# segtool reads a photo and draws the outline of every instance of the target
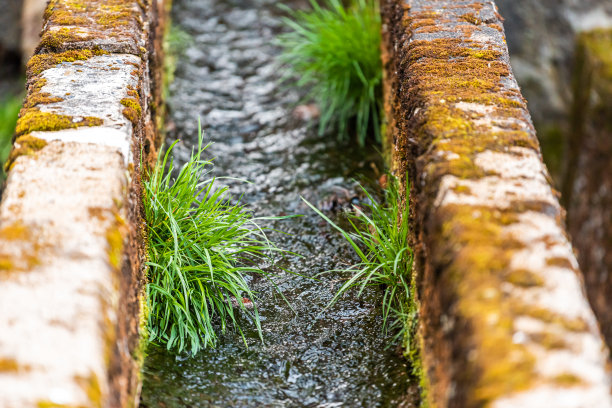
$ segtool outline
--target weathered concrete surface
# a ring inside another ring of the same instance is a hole
[[[588,296],[601,324],[602,330],[609,345],[612,345],[612,160],[612,153],[612,29],[582,33],[578,44],[576,69],[574,83],[574,104],[572,114],[567,177],[564,184],[563,197],[568,209],[568,227],[578,254],[578,260],[585,278]]]
[[[560,186],[562,175],[566,170],[565,159],[566,154],[565,149],[565,136],[569,128],[568,120],[572,104],[572,74],[576,61],[575,56],[576,42],[580,33],[599,28],[612,28],[612,2],[608,0],[497,0],[500,13],[505,19],[505,27],[513,71],[526,99],[541,141],[545,159],[556,181]]]
[[[0,208],[0,378],[0,407],[131,407],[138,402],[141,322],[143,240],[142,236],[140,166],[154,155],[159,138],[156,131],[156,114],[161,102],[161,33],[165,11],[165,1],[102,1],[52,0],[45,13],[46,21],[41,44],[28,64],[28,83],[27,96],[17,125],[15,143],[7,164],[9,175]]]
[[[538,142],[524,101],[510,67],[502,23],[493,1],[407,0],[387,0],[382,2],[386,86],[385,105],[389,119],[387,146],[391,149],[394,172],[399,176],[407,175],[411,188],[412,223],[417,253],[417,292],[420,305],[419,334],[426,400],[433,407],[612,407],[607,352],[595,316],[586,299],[580,271],[563,226],[564,215],[540,155]]]

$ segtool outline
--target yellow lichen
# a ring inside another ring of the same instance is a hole
[[[19,371],[19,364],[15,359],[11,358],[0,358],[0,373],[12,372],[16,372]]]
[[[5,241],[25,240],[29,239],[30,235],[28,228],[20,221],[15,221],[14,223],[4,226],[0,231],[0,240]]]
[[[583,385],[584,381],[580,378],[574,374],[570,373],[561,373],[553,378],[553,382],[557,385],[564,387],[571,387]]]
[[[473,13],[467,13],[460,16],[460,19],[464,20],[474,25],[479,25],[483,22]]]
[[[442,230],[437,242],[443,242],[450,246],[441,253],[431,254],[444,263],[448,271],[448,278],[456,290],[458,315],[470,322],[472,337],[478,346],[474,353],[474,363],[471,370],[466,371],[465,376],[471,384],[469,388],[470,399],[484,405],[498,396],[525,389],[530,386],[534,373],[535,359],[525,346],[512,342],[514,313],[499,288],[504,280],[504,273],[508,268],[513,254],[525,246],[521,243],[503,235],[502,230],[504,224],[511,221],[513,217],[497,210],[484,207],[480,208],[457,205],[445,206],[438,216],[442,218]],[[445,251],[452,251],[452,255]]]
[[[526,269],[512,269],[506,276],[506,281],[514,285],[522,287],[533,287],[540,286],[544,285],[544,280],[538,275],[533,272]]]
[[[52,67],[64,62],[73,62],[81,60],[86,60],[94,56],[108,54],[108,52],[101,50],[94,50],[87,49],[83,50],[70,50],[59,53],[46,53],[34,55],[29,61],[27,65],[27,73],[28,77],[33,77]]]
[[[89,376],[85,377],[77,376],[76,375],[75,380],[79,386],[83,389],[91,405],[89,406],[92,408],[99,408],[103,407],[103,397],[99,381],[97,376],[95,373],[91,372]]]
[[[52,96],[46,92],[42,92],[42,88],[46,85],[47,81],[45,78],[38,78],[28,89],[28,94],[24,102],[23,108],[31,108],[37,105],[44,104],[54,103],[63,101],[64,99],[56,96]]]
[[[86,126],[99,126],[103,124],[103,120],[96,117],[75,117],[40,111],[38,108],[25,108],[21,110],[16,127],[16,135],[22,135],[37,131],[56,131],[66,129],[76,128]]]
[[[31,156],[36,154],[36,153],[47,145],[46,141],[42,139],[34,137],[28,134],[21,136],[17,137],[7,160],[5,164],[5,171],[11,170],[13,166],[18,157],[23,156]]]
[[[569,259],[565,257],[553,257],[546,260],[546,264],[549,266],[553,266],[566,269],[571,269],[573,271],[574,267]]]
[[[515,302],[513,305],[514,314],[519,315],[528,316],[535,319],[540,320],[546,323],[556,325],[564,329],[575,332],[583,332],[588,330],[588,323],[583,319],[578,317],[576,318],[572,318],[566,317],[548,309],[535,305],[531,305]]]
[[[9,276],[12,272],[28,271],[40,264],[39,253],[41,247],[32,231],[20,221],[14,221],[13,223],[3,226],[0,230],[0,241],[4,243],[0,248],[0,276]]]
[[[43,34],[37,50],[41,50],[45,49],[49,51],[56,51],[65,47],[71,43],[78,42],[87,41],[92,38],[89,34],[81,32],[78,28],[72,28],[62,27],[56,30],[46,30]]]
[[[123,236],[118,228],[113,227],[108,230],[106,236],[107,241],[109,249],[109,262],[113,268],[119,268],[121,264],[121,260],[123,252]]]

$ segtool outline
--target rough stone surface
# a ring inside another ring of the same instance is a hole
[[[578,254],[578,259],[584,276],[590,301],[600,321],[603,333],[609,345],[612,345],[612,232],[612,164],[611,159],[612,149],[612,29],[584,32],[580,37],[577,54],[577,61],[574,85],[574,103],[572,112],[569,156],[567,177],[564,184],[563,197],[568,209],[568,227]]]
[[[27,95],[17,125],[15,142],[7,166],[9,174],[0,208],[0,347],[0,407],[121,407],[137,405],[139,389],[139,367],[142,357],[140,334],[141,326],[143,239],[142,235],[140,165],[150,161],[159,142],[156,125],[161,105],[161,38],[166,10],[166,1],[103,1],[51,0],[45,14],[45,24],[41,44],[28,64]]]
[[[383,60],[386,80],[385,105],[389,122],[386,144],[391,151],[394,172],[411,184],[410,199],[414,239],[417,251],[417,293],[420,306],[420,337],[424,398],[433,407],[611,407],[612,403],[606,350],[595,316],[586,299],[578,264],[563,226],[564,214],[542,159],[532,122],[510,67],[503,26],[495,5],[492,1],[390,0],[382,1],[384,45]]]
[[[0,372],[0,402],[3,407],[29,407],[46,402],[71,406],[98,406],[88,393],[93,392],[103,400],[108,400],[110,389],[106,378],[112,344],[115,340],[111,332],[117,323],[119,272],[111,263],[107,233],[117,228],[117,220],[126,220],[125,206],[119,209],[117,204],[125,204],[125,191],[127,184],[123,159],[115,149],[88,143],[66,143],[54,141],[35,156],[21,157],[10,172],[8,184],[0,209],[0,228],[2,240],[2,259],[13,263],[13,268],[0,270],[2,293],[0,297],[0,341],[1,359],[15,360],[20,365],[16,373]],[[8,236],[8,232],[16,229],[22,232]],[[90,385],[99,389],[90,390]]]

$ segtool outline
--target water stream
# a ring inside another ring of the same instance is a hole
[[[279,272],[274,279],[295,310],[291,310],[266,279],[252,278],[251,285],[258,293],[264,340],[262,344],[254,327],[246,326],[247,349],[238,333],[222,335],[217,349],[204,350],[194,357],[178,356],[150,346],[145,364],[141,406],[147,407],[359,407],[416,406],[417,387],[408,375],[409,367],[395,347],[387,347],[391,336],[383,336],[380,304],[381,290],[373,288],[360,297],[349,295],[327,311],[323,311],[342,282],[341,276],[332,273],[315,280],[307,278],[354,261],[347,245],[339,235],[302,203],[300,196],[329,210],[330,216],[338,217],[339,209],[360,198],[355,180],[375,180],[382,168],[379,153],[336,142],[334,135],[318,136],[315,127],[293,110],[299,99],[295,90],[278,85],[279,69],[273,60],[278,51],[272,41],[282,28],[274,0],[173,0],[173,21],[194,39],[179,62],[171,93],[170,137],[183,140],[174,158],[183,163],[198,135],[196,117],[201,116],[206,135],[214,143],[207,153],[216,158],[215,175],[247,179],[253,183],[226,181],[257,215],[306,214],[302,217],[276,222],[272,225],[290,235],[275,234],[271,237],[283,248],[303,256],[285,259],[283,266],[304,277]],[[294,6],[299,2],[284,2]]]

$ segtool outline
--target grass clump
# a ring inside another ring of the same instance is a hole
[[[255,295],[248,287],[246,274],[266,274],[255,262],[270,260],[270,253],[278,249],[267,239],[265,230],[257,224],[264,218],[254,218],[242,205],[231,202],[226,188],[213,189],[214,179],[209,177],[213,162],[200,158],[208,145],[204,146],[200,127],[198,146],[192,153],[189,161],[179,169],[175,169],[171,154],[176,142],[158,159],[158,163],[145,182],[145,203],[144,207],[148,236],[148,274],[147,297],[149,313],[148,322],[149,340],[179,352],[188,351],[194,354],[203,348],[216,346],[218,328],[224,333],[229,327],[237,329],[246,341],[238,320],[238,310],[251,322],[255,324],[261,337],[261,329],[257,308],[253,302]],[[172,174],[177,171],[178,175],[173,179]]]
[[[16,96],[0,101],[0,165],[3,165],[6,161],[9,155],[12,145],[12,138],[15,132],[15,128],[22,102],[22,96]],[[4,179],[5,175],[3,171],[0,171],[0,180]]]
[[[315,0],[310,0],[311,11],[294,11],[288,9],[291,17],[283,19],[290,31],[277,37],[283,51],[279,59],[290,69],[288,75],[298,77],[297,86],[310,88],[308,97],[316,101],[321,111],[320,125],[319,129],[321,133],[331,126],[338,130],[340,139],[346,139],[351,121],[354,121],[357,140],[363,147],[370,129],[374,133],[376,140],[380,142],[380,132],[382,65],[380,54],[381,32],[381,21],[377,0],[351,0],[348,6],[344,6],[341,0],[326,0],[323,7]]]
[[[341,233],[359,258],[359,262],[347,268],[333,271],[348,274],[349,278],[340,288],[330,303],[330,307],[350,289],[357,288],[359,297],[365,288],[371,286],[381,286],[384,291],[382,302],[383,330],[396,332],[394,340],[401,338],[405,349],[411,346],[411,335],[414,331],[417,313],[413,298],[412,271],[414,257],[413,252],[408,243],[409,227],[408,204],[402,209],[398,189],[398,180],[389,175],[391,180],[385,193],[385,203],[379,203],[362,187],[363,191],[372,204],[362,204],[364,209],[354,206],[354,213],[346,213],[351,230],[347,231],[339,226],[310,203],[306,202],[315,212]]]

